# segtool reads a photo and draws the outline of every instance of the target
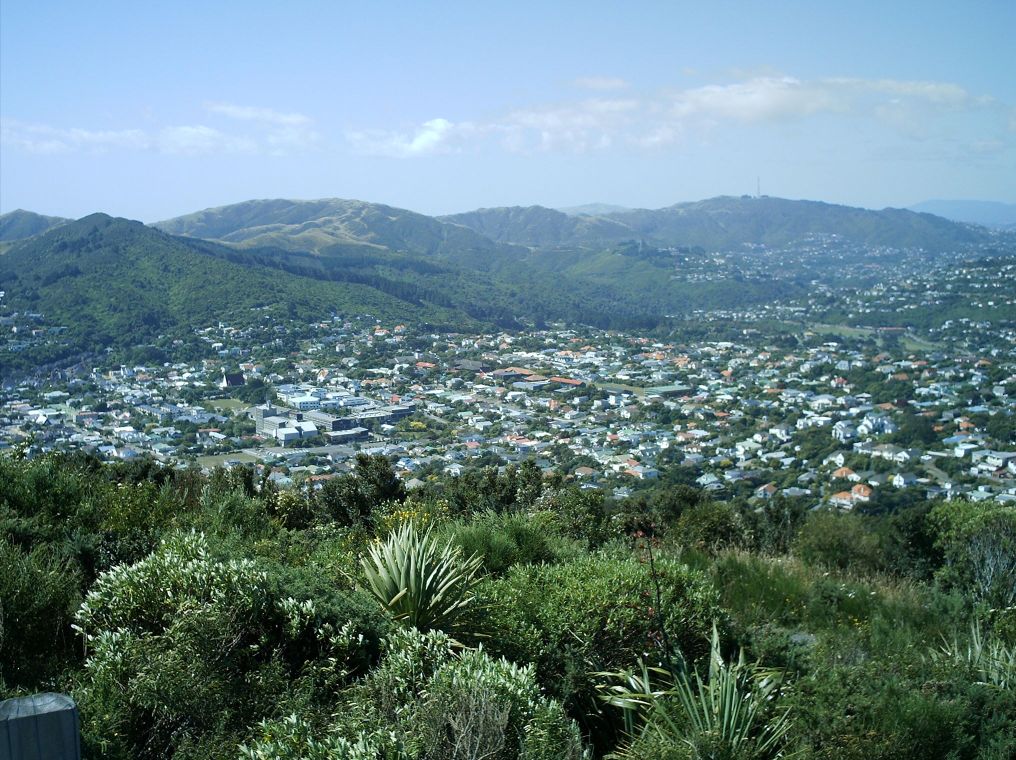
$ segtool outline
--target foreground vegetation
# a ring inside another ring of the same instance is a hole
[[[385,459],[360,456],[354,470],[313,491],[280,491],[248,467],[208,475],[141,462],[110,466],[84,456],[52,455],[27,460],[16,452],[0,459],[0,698],[47,689],[71,692],[81,709],[85,756],[212,758],[675,758],[1009,758],[1016,753],[1016,521],[1013,509],[958,503],[921,504],[879,518],[808,511],[778,500],[748,507],[710,501],[696,490],[676,485],[621,503],[544,478],[532,464],[428,485],[408,495]]]

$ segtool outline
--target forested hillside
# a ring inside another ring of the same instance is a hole
[[[764,198],[720,198],[653,211],[633,210],[601,216],[571,215],[538,207],[483,210],[442,220],[383,205],[351,201],[253,201],[200,212],[151,227],[98,213],[72,223],[33,215],[10,216],[10,235],[32,235],[9,244],[0,258],[0,316],[9,324],[19,318],[50,338],[26,342],[16,335],[0,358],[0,374],[21,373],[103,351],[182,339],[196,325],[225,320],[248,326],[252,319],[281,318],[310,322],[339,315],[415,321],[442,330],[480,325],[515,329],[556,321],[604,328],[666,330],[695,312],[733,310],[809,297],[816,282],[839,288],[848,277],[854,287],[869,287],[902,263],[925,268],[944,258],[1004,254],[1012,245],[1003,234],[903,210],[870,211],[820,203]]]
[[[757,508],[713,501],[694,489],[670,483],[619,503],[544,476],[531,464],[430,483],[408,494],[384,458],[359,456],[352,471],[309,489],[278,490],[266,473],[242,467],[205,476],[144,461],[106,466],[86,456],[50,454],[26,461],[17,451],[0,456],[0,697],[48,689],[72,693],[81,710],[85,757],[264,758],[656,758],[1003,759],[1016,753],[1016,525],[1011,508],[949,502],[922,504],[882,517],[807,511],[779,498]]]
[[[154,226],[174,234],[217,240],[245,246],[257,245],[318,252],[365,246],[405,253],[454,257],[462,263],[512,254],[511,244],[539,248],[570,246],[604,248],[625,240],[641,240],[660,246],[699,247],[709,250],[739,249],[746,245],[785,246],[823,235],[858,245],[924,248],[939,251],[990,240],[987,231],[924,213],[898,209],[871,210],[817,202],[746,196],[715,198],[656,209],[636,209],[577,215],[538,206],[483,209],[435,218],[389,206],[353,200],[327,199],[314,201],[256,200],[202,211],[158,223]]]
[[[6,292],[4,305],[9,310],[40,313],[47,324],[62,331],[60,346],[47,346],[45,355],[31,352],[5,357],[2,368],[43,363],[107,348],[120,348],[149,343],[162,336],[178,338],[195,328],[224,318],[250,324],[268,318],[319,320],[335,313],[371,314],[379,318],[462,325],[470,323],[470,317],[437,304],[422,302],[412,291],[388,287],[383,279],[348,278],[324,281],[255,265],[253,261],[229,257],[233,250],[205,242],[173,237],[136,222],[95,214],[24,241],[0,257],[0,289]]]

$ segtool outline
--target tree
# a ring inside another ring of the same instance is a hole
[[[939,575],[946,581],[969,591],[977,601],[996,609],[1009,607],[1016,603],[1016,510],[1007,506],[987,507],[969,502],[949,501],[936,506],[933,510],[930,518],[937,529],[937,544],[944,552],[945,564]]]

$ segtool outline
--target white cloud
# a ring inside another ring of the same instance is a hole
[[[191,155],[220,153],[257,152],[258,143],[250,138],[229,135],[209,126],[199,125],[172,126],[162,129],[154,139],[154,147],[161,152],[172,154]]]
[[[9,120],[3,120],[0,136],[4,145],[31,153],[44,154],[80,152],[100,153],[115,150],[147,151],[175,155],[207,155],[227,153],[260,153],[280,155],[312,149],[320,142],[320,136],[313,128],[309,117],[296,113],[284,113],[264,108],[248,107],[222,103],[206,104],[207,112],[247,123],[244,132],[203,124],[168,125],[152,129],[94,130],[75,127],[67,128]]]
[[[994,101],[989,97],[974,97],[962,87],[952,83],[906,80],[867,80],[847,78],[831,78],[822,81],[827,87],[864,94],[883,94],[912,99],[939,106],[960,107],[988,105]]]
[[[283,112],[268,108],[242,105],[220,102],[205,103],[205,109],[210,113],[245,122],[251,123],[254,129],[260,131],[257,142],[265,152],[275,155],[282,155],[314,148],[320,143],[320,135],[313,127],[313,120],[304,114],[293,112]]]
[[[5,119],[0,126],[0,139],[4,143],[34,153],[46,154],[63,153],[76,151],[101,152],[116,148],[142,149],[148,146],[148,136],[141,130],[132,129],[122,130],[92,130],[77,128],[56,128],[46,125],[26,123],[17,120]]]
[[[809,80],[758,72],[732,82],[619,97],[600,97],[518,108],[492,120],[455,123],[440,118],[428,121],[413,130],[393,131],[380,129],[352,131],[346,135],[355,150],[372,155],[407,158],[496,142],[506,149],[519,152],[547,151],[586,152],[624,145],[657,150],[692,138],[715,134],[716,128],[731,125],[746,128],[802,122],[822,115],[865,122],[913,141],[924,141],[944,134],[951,128],[949,119],[958,116],[1001,119],[1000,128],[1012,130],[1012,117],[992,98],[975,96],[954,83],[915,80],[831,78]],[[628,83],[609,77],[589,77],[574,81],[575,85],[601,90],[618,89]]]
[[[572,83],[578,87],[584,89],[606,91],[624,89],[628,87],[629,83],[625,80],[618,77],[596,76],[576,78]]]
[[[669,110],[669,117],[678,121],[699,118],[715,119],[720,121],[756,122],[806,117],[822,111],[843,110],[846,104],[833,93],[814,83],[805,83],[790,77],[759,77],[742,82],[726,85],[712,85],[681,91],[673,97]]]
[[[263,107],[243,106],[230,103],[214,102],[205,104],[206,111],[239,120],[260,122],[285,126],[295,126],[311,124],[311,120],[308,116],[298,113],[286,113]]]
[[[402,132],[377,130],[348,132],[346,137],[357,152],[371,155],[402,158],[426,155],[449,150],[450,139],[472,131],[472,126],[468,124],[455,124],[443,118],[436,118],[427,121],[411,132]]]
[[[637,99],[588,99],[583,101],[539,108],[517,110],[508,114],[504,119],[484,130],[502,135],[502,143],[510,150],[521,152],[562,149],[574,152],[583,152],[610,147],[616,136],[632,126],[633,118],[640,112],[641,104]]]

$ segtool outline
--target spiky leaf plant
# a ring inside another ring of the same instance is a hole
[[[712,638],[708,678],[678,667],[672,677],[672,685],[664,689],[654,688],[651,679],[671,680],[671,672],[642,666],[640,674],[630,671],[610,675],[615,684],[602,686],[605,701],[624,710],[627,730],[634,734],[632,744],[619,757],[640,758],[646,742],[657,747],[682,748],[693,760],[767,760],[785,756],[784,745],[791,726],[790,709],[777,705],[782,680],[779,674],[746,662],[742,651],[736,661],[725,662],[720,650],[719,636],[714,626]],[[640,733],[631,731],[636,715],[643,716],[644,725]]]
[[[965,647],[955,635],[951,640],[943,638],[943,643],[939,650],[932,651],[931,658],[934,662],[952,663],[966,668],[977,676],[980,683],[1003,689],[1011,689],[1016,687],[1016,647],[1008,646],[998,639],[984,634],[979,620],[975,620],[971,625],[971,633]]]
[[[366,588],[398,622],[425,631],[435,629],[451,632],[461,630],[465,616],[474,599],[473,590],[478,582],[482,560],[476,554],[464,559],[459,548],[449,543],[441,547],[428,529],[421,533],[411,521],[391,533],[385,541],[369,548],[368,556],[361,559]]]

